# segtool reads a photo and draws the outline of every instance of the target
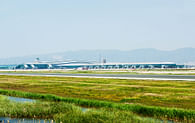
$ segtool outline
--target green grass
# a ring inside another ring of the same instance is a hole
[[[2,117],[6,117],[23,118],[42,118],[46,119],[53,118],[54,115],[60,113],[68,112],[72,110],[76,110],[77,107],[73,106],[75,105],[65,103],[45,102],[40,102],[38,101],[34,103],[21,103],[8,100],[6,97],[0,96],[0,116]]]
[[[140,105],[130,104],[126,104],[103,101],[93,100],[86,99],[70,98],[61,97],[53,95],[47,94],[39,94],[26,92],[14,91],[8,90],[4,90],[0,89],[0,94],[12,96],[24,97],[27,98],[40,99],[50,101],[65,102],[72,103],[78,105],[87,107],[106,108],[124,111],[129,111],[140,115],[153,117],[161,119],[168,119],[178,121],[176,120],[182,121],[186,121],[184,120],[191,121],[195,121],[195,110],[188,110],[172,108],[168,108],[149,106]],[[58,111],[58,108],[55,110]]]
[[[116,110],[129,111],[140,115],[154,117],[162,119],[168,119],[185,121],[186,120],[190,121],[190,120],[194,121],[195,113],[195,82],[185,81],[168,81],[146,80],[105,79],[95,78],[80,78],[58,77],[46,77],[24,76],[0,76],[0,93],[6,95],[38,99],[61,102],[73,103],[77,105],[89,107],[107,108]],[[82,114],[78,117],[83,117],[86,115]],[[65,116],[64,115],[60,115],[59,119]]]
[[[148,118],[141,118],[132,114],[131,112],[115,110],[116,109],[108,109],[102,108],[104,109],[92,110],[91,110],[85,113],[80,112],[76,112],[72,114],[68,113],[60,114],[56,115],[55,118],[57,122],[62,121],[64,123],[70,122],[71,123],[160,123],[160,121],[159,120],[155,120]]]
[[[139,104],[151,106],[171,107],[176,108],[192,109],[195,110],[195,82],[185,81],[168,81],[146,80],[131,80],[109,79],[85,78],[74,78],[52,77],[43,77],[21,76],[0,76],[0,88],[5,89],[12,90],[16,90],[30,92],[48,94],[52,94],[63,97],[79,98],[84,99],[91,99],[108,101],[135,104]]]
[[[59,123],[63,122],[64,123],[92,123],[114,123],[112,122],[121,123],[150,123],[157,123],[161,121],[149,118],[142,118],[128,111],[124,111],[113,109],[108,109],[104,108],[98,109],[90,109],[86,112],[82,112],[81,108],[72,104],[70,104],[62,102],[41,102],[39,101],[31,103],[20,103],[8,100],[6,97],[0,96],[0,116],[6,117],[23,118],[33,118],[50,119],[54,119],[55,122]],[[20,94],[22,93],[21,91]]]

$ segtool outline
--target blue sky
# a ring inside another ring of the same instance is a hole
[[[37,54],[41,54],[73,50],[92,49],[110,49],[129,50],[141,48],[155,48],[165,50],[171,50],[186,47],[195,47],[195,0],[81,0],[22,0],[0,0],[0,42],[1,46],[0,51],[0,58]]]

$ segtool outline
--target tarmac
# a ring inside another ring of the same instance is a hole
[[[70,77],[87,78],[105,78],[122,79],[134,79],[151,80],[178,80],[191,81],[195,81],[195,75],[140,75],[134,74],[136,75],[130,74],[66,74],[50,73],[0,73],[0,75],[4,75],[21,76],[39,76],[56,77]]]

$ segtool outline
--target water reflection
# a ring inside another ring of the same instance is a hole
[[[84,107],[81,108],[82,112],[85,112],[89,110],[88,108],[82,108]]]
[[[20,118],[14,118],[4,117],[0,117],[0,123],[56,123],[52,120],[42,119],[34,119]],[[10,101],[21,102],[21,103],[28,102],[35,102],[36,100],[24,98],[18,97],[7,96],[7,97]]]
[[[0,123],[56,123],[52,120],[48,120],[40,119],[29,119],[23,118],[25,119],[14,118],[4,117],[0,117]]]
[[[24,98],[18,97],[14,97],[8,96],[8,99],[12,101],[19,102],[35,102],[36,100]]]

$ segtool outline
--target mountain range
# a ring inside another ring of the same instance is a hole
[[[34,62],[36,58],[38,58],[42,61],[65,61],[69,60],[80,61],[86,61],[99,62],[101,58],[102,59],[106,59],[108,63],[109,62],[174,62],[179,64],[183,64],[185,63],[190,64],[194,64],[195,62],[195,48],[184,48],[168,51],[161,50],[149,48],[145,48],[147,49],[139,49],[126,51],[116,50],[86,50],[72,51],[68,51],[64,52],[47,54],[37,55],[18,57],[0,59],[0,64],[19,64],[29,62]]]

